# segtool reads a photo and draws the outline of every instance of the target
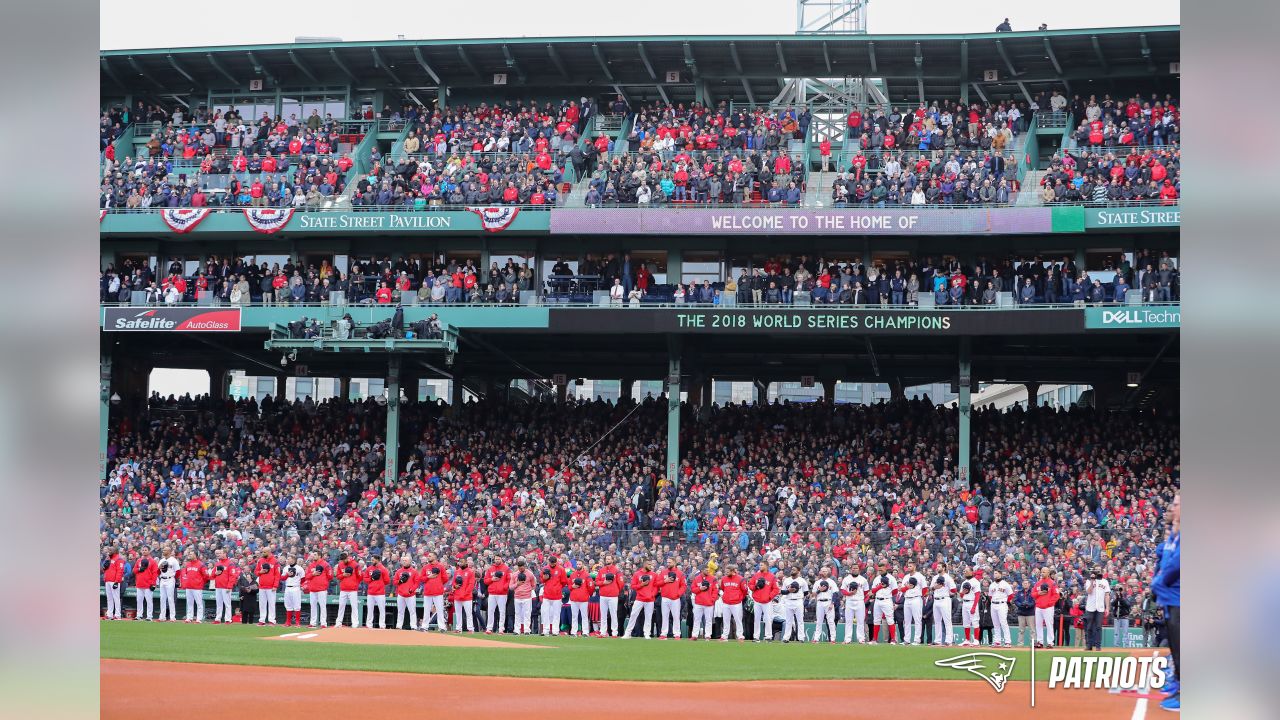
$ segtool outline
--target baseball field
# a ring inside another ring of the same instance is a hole
[[[705,718],[748,717],[812,712],[863,717],[887,712],[1002,712],[1007,717],[1060,718],[1136,718],[1144,715],[1149,698],[1094,690],[1049,690],[1046,684],[1051,656],[1072,651],[1036,651],[1036,708],[1031,709],[1031,655],[1026,649],[954,648],[769,643],[450,634],[335,628],[321,629],[118,621],[101,623],[103,717],[123,716],[136,710],[135,695],[159,687],[218,687],[218,701],[184,714],[202,718],[268,711],[275,717],[301,717],[314,711],[315,702],[389,703],[446,701],[451,709],[471,717],[561,717],[590,708],[605,718],[630,714],[637,708]],[[975,652],[993,652],[1014,659],[1007,686],[999,693],[984,678],[957,668],[936,666],[935,661]]]

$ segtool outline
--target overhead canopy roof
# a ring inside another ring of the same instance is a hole
[[[1160,26],[959,35],[820,35],[468,39],[464,40],[402,40],[119,50],[101,52],[101,85],[104,97],[126,93],[138,95],[201,94],[210,91],[247,91],[250,80],[263,79],[265,89],[334,85],[378,89],[449,87],[494,89],[494,73],[507,73],[506,95],[522,96],[522,90],[559,88],[611,94],[617,85],[630,96],[655,97],[660,84],[672,99],[692,99],[696,82],[714,99],[747,100],[748,89],[758,103],[776,96],[783,78],[884,78],[892,100],[917,99],[922,84],[926,98],[955,98],[965,83],[977,83],[989,97],[1021,96],[1020,81],[1030,92],[1070,84],[1072,92],[1090,92],[1090,87],[1142,88],[1157,80],[1177,84],[1170,66],[1180,58],[1180,26]],[[999,72],[997,83],[983,83],[986,69]],[[679,72],[679,82],[666,83],[667,72]]]

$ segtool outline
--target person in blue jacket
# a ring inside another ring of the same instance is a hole
[[[1170,532],[1160,549],[1160,556],[1155,571],[1151,588],[1157,602],[1164,610],[1167,637],[1173,664],[1173,672],[1162,690],[1169,696],[1161,702],[1161,707],[1167,710],[1180,712],[1180,509],[1180,495],[1175,495],[1170,507]]]

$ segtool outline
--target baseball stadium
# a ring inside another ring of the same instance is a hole
[[[102,716],[130,717],[157,688],[219,688],[206,700],[183,700],[183,717],[302,717],[363,707],[471,717],[664,716],[715,718],[965,713],[1038,718],[1141,718],[1179,709],[1179,637],[1180,27],[1154,26],[898,35],[868,33],[866,0],[798,0],[795,33],[354,41],[316,37],[275,44],[100,51],[100,586]],[[1063,681],[1068,666],[1116,681]]]

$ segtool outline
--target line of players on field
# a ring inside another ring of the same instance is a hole
[[[959,602],[964,647],[979,645],[979,601],[983,591],[982,572],[966,566],[959,582],[938,562],[926,577],[909,561],[897,572],[883,558],[864,575],[856,565],[840,580],[827,565],[812,579],[803,577],[798,567],[785,568],[779,577],[762,561],[754,574],[745,578],[732,563],[720,574],[711,566],[688,578],[673,556],[662,569],[646,558],[628,576],[610,555],[592,567],[567,568],[553,555],[537,570],[522,556],[511,566],[499,559],[478,574],[463,557],[451,568],[430,552],[416,567],[407,553],[388,566],[375,554],[365,563],[344,552],[332,567],[319,553],[280,561],[268,547],[248,570],[258,589],[259,625],[276,625],[277,594],[282,590],[286,626],[300,626],[304,592],[309,602],[310,627],[328,627],[328,593],[335,579],[339,587],[335,626],[342,625],[349,605],[352,627],[360,626],[360,590],[364,588],[366,628],[388,628],[388,597],[395,597],[396,629],[427,630],[434,619],[437,629],[447,632],[446,598],[452,605],[455,632],[476,632],[473,603],[482,582],[486,604],[486,634],[505,631],[508,594],[514,598],[514,633],[531,635],[534,600],[539,601],[540,634],[559,635],[562,604],[568,599],[572,634],[630,638],[643,614],[642,636],[650,639],[655,609],[662,623],[658,638],[681,638],[681,602],[688,596],[692,604],[691,639],[712,639],[713,619],[723,618],[720,640],[744,640],[743,605],[754,605],[752,636],[757,643],[772,636],[774,617],[780,613],[784,623],[783,642],[808,640],[804,621],[805,601],[813,599],[816,625],[812,642],[837,642],[837,609],[843,609],[844,644],[878,642],[880,625],[887,625],[889,644],[899,644],[894,617],[895,603],[903,605],[903,644],[921,645],[926,594],[932,597],[933,645],[950,645],[953,634],[952,602]],[[203,591],[212,583],[215,589],[215,623],[232,622],[232,594],[244,571],[220,549],[208,567],[190,550],[181,562],[165,549],[157,559],[144,547],[134,567],[138,619],[153,619],[152,590],[158,590],[160,621],[177,621],[175,591],[180,588],[186,596],[186,622],[203,622]],[[1053,645],[1053,612],[1059,593],[1047,567],[1030,591],[1035,601],[1035,637],[1038,644]],[[993,624],[992,647],[1011,647],[1007,608],[1016,589],[995,570],[987,584]],[[120,586],[124,578],[124,559],[112,549],[102,567],[107,593],[107,619],[120,619]],[[598,591],[599,631],[593,633],[587,607]],[[632,598],[625,631],[619,622],[619,597]],[[423,598],[423,616],[418,618],[417,597]],[[872,625],[869,640],[865,624],[869,613]]]

